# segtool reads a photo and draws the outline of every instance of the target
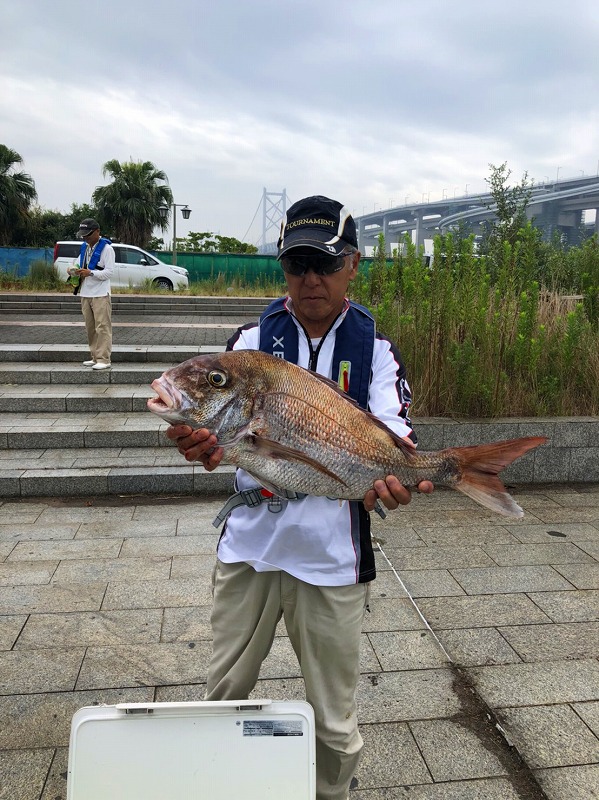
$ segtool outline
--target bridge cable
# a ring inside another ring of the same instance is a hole
[[[262,198],[259,202],[253,217],[248,228],[245,233],[241,240],[242,242],[246,239],[245,238],[249,232],[255,220],[262,203]]]

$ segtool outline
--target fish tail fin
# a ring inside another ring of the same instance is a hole
[[[520,518],[525,514],[509,494],[502,482],[498,477],[498,473],[518,458],[547,441],[547,437],[525,437],[476,446],[453,448],[449,451],[458,462],[460,477],[453,487],[486,508],[505,516]]]

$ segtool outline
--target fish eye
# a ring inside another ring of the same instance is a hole
[[[216,370],[214,370],[208,373],[207,378],[209,383],[216,388],[220,388],[224,387],[227,381],[226,373]]]

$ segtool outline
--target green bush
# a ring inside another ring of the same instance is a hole
[[[596,237],[567,252],[565,270],[556,258],[547,259],[544,277],[548,285],[540,285],[538,265],[534,257],[540,242],[527,224],[513,242],[495,240],[493,251],[481,257],[475,250],[473,237],[440,236],[435,239],[433,260],[428,265],[422,253],[417,253],[409,237],[393,264],[385,270],[380,263],[352,287],[352,297],[372,308],[378,327],[398,344],[406,364],[415,400],[415,414],[422,416],[598,415],[599,411],[599,262]],[[564,296],[573,287],[564,282],[567,274],[583,292],[581,296]],[[384,252],[382,239],[377,247]]]
[[[60,279],[53,264],[40,259],[31,262],[29,273],[22,281],[23,290],[49,290],[64,289],[64,284]]]

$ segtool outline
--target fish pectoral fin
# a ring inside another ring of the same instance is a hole
[[[277,442],[255,435],[251,438],[257,450],[273,458],[281,458],[300,462],[305,464],[335,480],[347,488],[347,485],[340,477],[328,469],[319,462],[302,452],[285,446]]]

